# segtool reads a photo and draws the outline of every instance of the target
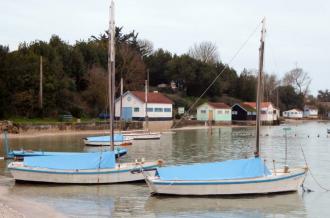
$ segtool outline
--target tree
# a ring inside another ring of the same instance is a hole
[[[299,109],[303,109],[304,103],[304,96],[302,93],[298,94],[293,87],[289,85],[290,86],[280,86],[278,87],[279,97],[279,106],[282,112],[283,111],[289,110],[295,108]]]
[[[150,55],[149,56],[145,58],[145,60],[147,67],[150,71],[150,85],[155,86],[159,84],[164,83],[168,84],[171,80],[169,73],[168,63],[172,60],[172,54],[169,52],[162,49],[158,49]]]
[[[303,71],[303,69],[301,68],[296,68],[286,73],[283,79],[283,84],[286,86],[290,85],[294,87],[295,91],[299,94],[303,94],[305,96],[307,95],[309,91],[309,87],[311,83],[311,79],[308,74],[307,72]]]
[[[218,53],[216,44],[208,41],[205,41],[198,44],[195,44],[189,49],[188,54],[191,57],[197,60],[199,60],[205,63],[213,64],[217,63],[219,59],[219,55]]]
[[[325,91],[319,90],[318,92],[317,99],[322,102],[330,102],[330,93],[328,89],[324,90]]]
[[[144,39],[145,40],[138,40],[138,44],[140,48],[141,53],[143,57],[147,57],[151,55],[153,51],[154,47],[152,42],[148,40]]]
[[[280,80],[278,80],[276,75],[274,74],[264,74],[263,81],[263,100],[265,101],[276,102],[277,100],[277,93],[276,89],[280,84]]]
[[[255,101],[256,97],[256,92],[257,80],[254,72],[244,69],[242,73],[240,75],[236,83],[236,86],[235,91],[236,89],[235,97],[236,97],[244,101]]]

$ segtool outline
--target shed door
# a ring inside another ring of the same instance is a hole
[[[208,116],[208,120],[213,120],[213,110],[209,110]]]
[[[125,121],[128,121],[132,120],[132,107],[123,107],[122,109],[123,115],[124,116],[122,116]]]

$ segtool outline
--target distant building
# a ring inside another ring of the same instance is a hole
[[[271,102],[263,102],[261,103],[260,120],[262,121],[271,122],[278,121],[280,116],[280,110],[274,106]],[[256,102],[244,102],[245,105],[249,105],[249,106],[254,108],[255,110],[256,108]]]
[[[197,120],[202,121],[206,121],[210,120],[218,122],[231,122],[231,108],[227,104],[219,102],[207,102],[209,103],[205,103],[197,107]]]
[[[304,108],[303,116],[307,118],[318,118],[318,110],[315,106],[305,105]]]
[[[283,117],[286,118],[298,119],[302,119],[303,117],[303,111],[302,111],[298,109],[290,109],[292,110],[284,111],[283,113]]]
[[[146,107],[145,98],[145,92],[141,91],[128,91],[123,94],[122,105],[122,118],[127,121],[132,120],[145,120],[145,116],[146,112],[145,111]],[[172,120],[173,115],[172,114],[173,106],[173,102],[163,94],[156,92],[148,92],[147,112],[149,120]],[[115,104],[115,114],[116,118],[120,118],[120,98],[117,98]]]
[[[240,104],[236,103],[238,104],[234,104],[231,108],[232,112],[232,120],[235,121],[253,120],[256,120],[256,109],[247,104],[242,103]]]

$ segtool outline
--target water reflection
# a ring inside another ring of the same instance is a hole
[[[145,205],[145,210],[151,213],[167,217],[176,216],[190,216],[193,214],[202,214],[206,216],[213,215],[211,216],[226,217],[238,217],[242,215],[245,217],[276,217],[280,215],[305,217],[305,208],[301,196],[296,193],[288,193],[284,194],[267,196],[255,196],[249,197],[245,196],[235,197],[210,197],[206,198],[202,197],[181,197],[177,198],[169,197],[153,196],[149,197]]]
[[[308,176],[305,185],[315,191],[302,197],[300,193],[270,196],[261,196],[250,198],[167,198],[151,197],[145,183],[113,185],[89,186],[66,186],[58,185],[12,184],[11,194],[31,198],[49,205],[68,215],[75,217],[106,217],[110,216],[117,217],[131,216],[138,217],[166,217],[177,216],[190,217],[199,216],[206,217],[301,217],[330,217],[330,212],[328,208],[330,194],[322,192]],[[176,164],[215,161],[237,158],[242,158],[253,155],[255,140],[255,127],[223,127],[213,129],[210,135],[206,129],[196,130],[176,131],[176,134],[164,134],[160,140],[142,141],[134,141],[133,145],[126,147],[129,153],[119,160],[123,161],[131,161],[143,157],[147,160],[163,159],[168,164]],[[330,139],[326,133],[329,123],[311,122],[303,122],[296,124],[290,124],[292,129],[288,136],[288,163],[292,166],[305,164],[300,150],[302,146],[314,175],[327,187],[330,182],[330,166],[329,162],[330,150]],[[10,140],[11,147],[17,149],[23,148],[29,149],[55,151],[89,151],[96,148],[88,148],[83,145],[82,139],[84,135],[31,138]],[[276,158],[276,167],[283,167],[285,147],[283,126],[262,127],[261,136],[261,154],[267,161],[268,166],[272,168],[272,160]],[[1,174],[8,174],[6,167],[8,162],[0,161],[0,168]]]

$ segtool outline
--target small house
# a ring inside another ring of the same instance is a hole
[[[225,122],[231,122],[231,108],[227,104],[219,102],[207,102],[209,103],[205,103],[197,107],[197,120],[202,121],[206,121]]]
[[[315,106],[305,105],[304,108],[303,116],[307,118],[318,118],[318,110]]]
[[[290,109],[292,110],[284,111],[283,113],[283,117],[285,118],[298,119],[302,119],[303,117],[303,111],[302,111],[298,109]]]
[[[232,120],[235,121],[253,120],[256,120],[256,109],[247,104],[242,103],[240,104],[236,103],[238,104],[234,104],[231,108],[232,112]]]
[[[280,114],[280,110],[274,106],[271,102],[262,102],[261,105],[260,116],[260,120],[263,121],[271,123],[279,120]],[[244,102],[245,105],[249,105],[249,106],[254,108],[255,110],[256,108],[256,102]]]
[[[123,120],[127,121],[132,120],[145,120],[146,114],[146,103],[147,105],[147,114],[149,120],[172,120],[173,114],[172,112],[173,108],[173,102],[169,98],[162,94],[157,92],[149,92],[147,96],[147,104],[145,98],[146,94],[142,91],[128,91],[122,95],[122,101],[120,101],[120,98],[116,99],[115,104],[115,115],[118,120],[121,116]],[[122,115],[120,108],[122,103]]]

